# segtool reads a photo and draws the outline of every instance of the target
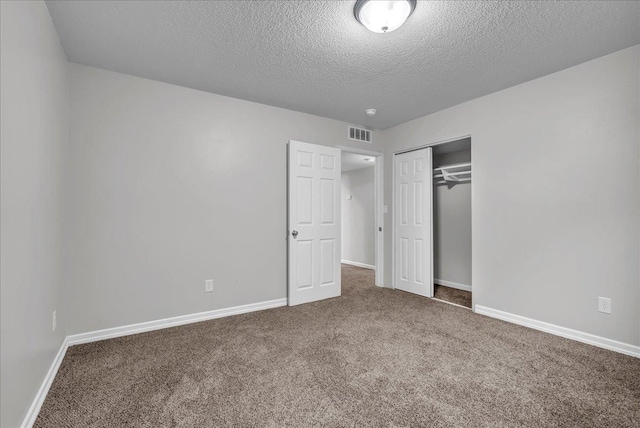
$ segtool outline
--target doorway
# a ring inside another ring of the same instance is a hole
[[[393,264],[393,287],[471,309],[472,305],[471,210],[471,137],[462,137],[397,153],[394,157]]]
[[[289,306],[312,302],[341,295],[341,201],[341,165],[342,152],[363,154],[374,159],[374,251],[375,257],[374,274],[376,286],[382,286],[384,253],[383,246],[383,157],[382,153],[313,144],[290,140],[287,150],[287,294]]]
[[[374,184],[375,176],[375,157],[353,153],[343,152],[341,159],[341,259],[343,274],[343,278],[347,275],[357,276],[364,285],[374,286],[375,264],[375,239],[376,235],[375,214],[375,188]],[[343,281],[343,288],[349,286],[349,281]],[[373,272],[366,272],[365,269]]]
[[[342,265],[374,270],[374,285],[383,287],[384,242],[383,227],[385,206],[383,204],[383,156],[380,152],[370,151],[338,146],[342,151],[341,161],[342,175],[342,199],[341,203],[342,237]]]

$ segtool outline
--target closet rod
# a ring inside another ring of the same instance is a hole
[[[461,164],[456,164],[444,166],[436,168],[434,168],[434,171],[439,171],[443,169],[449,170],[447,169],[453,169],[467,167],[471,167],[472,164],[470,163],[463,163]]]

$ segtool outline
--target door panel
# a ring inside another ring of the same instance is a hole
[[[320,261],[321,271],[320,286],[332,285],[335,281],[335,271],[334,267],[335,255],[335,239],[322,239],[320,242]]]
[[[312,210],[313,188],[313,180],[309,177],[297,177],[297,205],[298,209],[297,213],[298,217],[298,222],[301,224],[312,224]]]
[[[295,244],[297,253],[297,280],[296,289],[312,288],[312,266],[313,262],[312,251],[312,241],[308,240],[297,240]]]
[[[395,288],[433,298],[433,266],[432,259],[433,255],[432,206],[432,160],[431,147],[395,156],[395,170],[394,185],[396,200],[394,204],[395,208],[395,276],[394,280]]]
[[[334,148],[293,141],[289,141],[289,181],[288,250],[289,271],[288,298],[290,306],[338,296],[341,294],[341,253],[340,195],[339,188],[341,177],[341,151]]]
[[[326,225],[333,225],[336,217],[335,209],[336,189],[336,181],[323,178],[320,181],[320,216],[321,224]]]

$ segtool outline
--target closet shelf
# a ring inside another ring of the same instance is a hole
[[[460,171],[456,172],[449,172],[445,174],[449,176],[471,175],[471,171]],[[445,175],[444,173],[439,173],[441,174],[434,174],[433,177],[435,178],[444,177]]]
[[[471,163],[462,163],[460,164],[456,164],[434,168],[434,178],[440,178],[441,180],[436,181],[436,184],[453,184],[461,182],[471,182]]]

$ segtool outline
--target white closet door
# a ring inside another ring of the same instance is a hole
[[[341,295],[341,210],[340,206],[341,160],[341,151],[335,148],[293,141],[289,141],[289,234],[288,238],[289,266],[288,300],[290,306],[324,299]]]
[[[395,165],[394,188],[395,193],[394,210],[395,236],[395,276],[394,280],[395,288],[428,297],[433,297],[433,215],[432,154],[431,147],[401,154],[395,156]]]

